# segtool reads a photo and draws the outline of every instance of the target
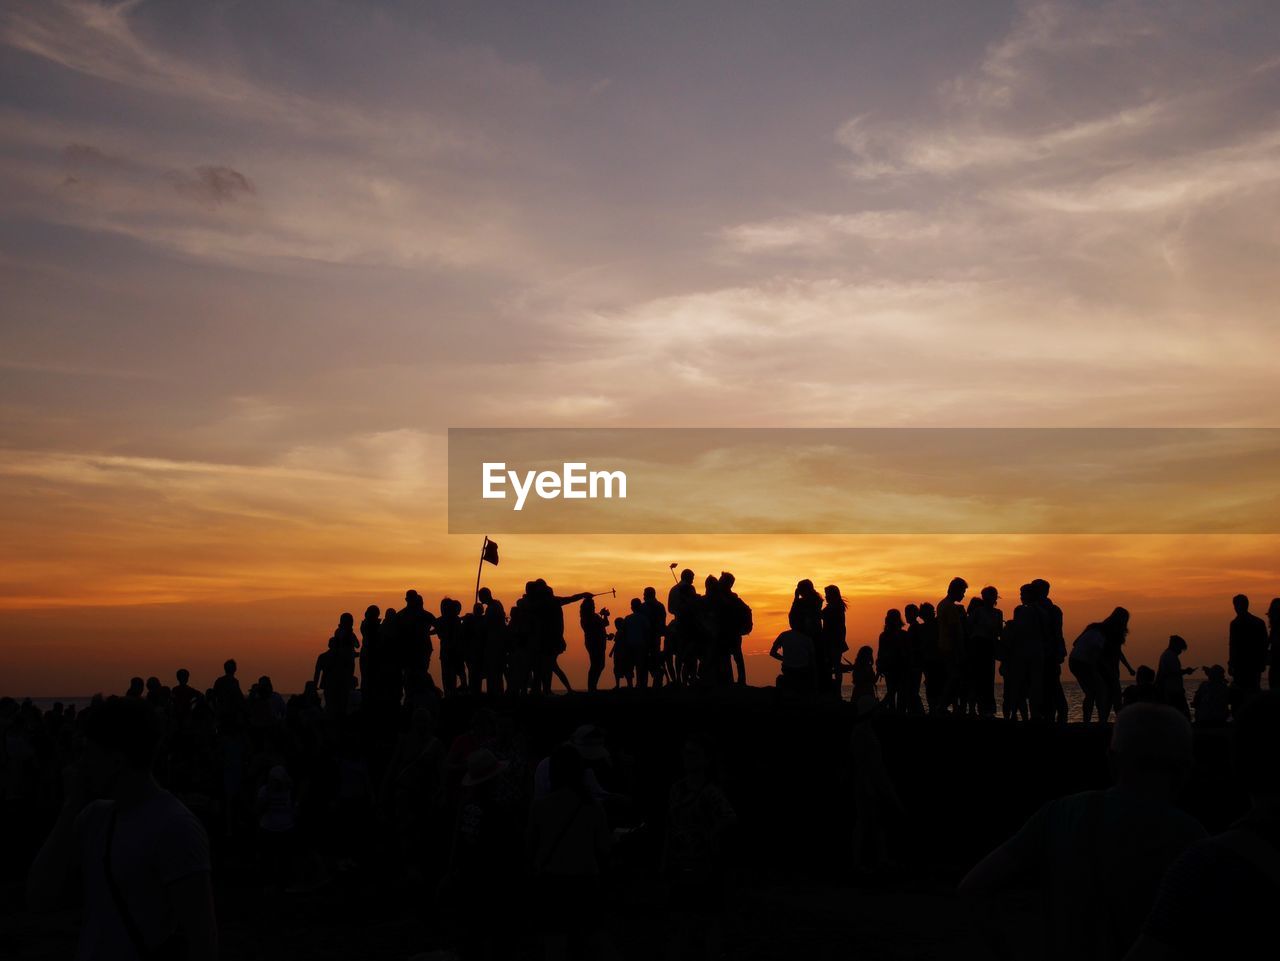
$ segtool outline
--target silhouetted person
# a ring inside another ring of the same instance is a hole
[[[903,690],[907,713],[918,714],[923,713],[924,708],[921,696],[921,687],[923,676],[923,666],[930,641],[930,631],[936,632],[936,620],[931,627],[927,626],[921,615],[921,606],[909,603],[902,609],[907,629],[909,655],[906,662]],[[929,609],[932,619],[932,605],[926,605]]]
[[[440,601],[439,614],[435,623],[435,629],[440,647],[441,686],[445,694],[451,694],[460,688],[467,689],[468,683],[462,633],[462,604],[448,596]]]
[[[815,649],[812,639],[798,630],[790,629],[779,634],[770,649],[769,656],[781,662],[781,673],[778,686],[794,691],[807,692],[816,690]]]
[[[485,689],[491,695],[502,693],[504,677],[507,669],[508,653],[507,640],[508,628],[505,611],[501,602],[493,596],[488,587],[482,587],[478,594],[479,602],[484,605],[485,642],[484,649]]]
[[[433,614],[425,609],[423,600],[417,591],[410,589],[405,594],[405,606],[395,615],[397,647],[402,674],[406,704],[419,703],[426,695],[430,686],[430,662],[434,649],[430,636],[433,631],[435,619]]]
[[[1231,693],[1227,682],[1225,669],[1219,664],[1203,668],[1206,678],[1198,686],[1192,700],[1192,706],[1194,710],[1194,720],[1197,727],[1218,727],[1226,724],[1230,715]]]
[[[1003,715],[1006,719],[1015,720],[1020,717],[1026,722],[1040,713],[1040,695],[1043,677],[1043,646],[1041,642],[1040,621],[1036,612],[1026,604],[1028,587],[1024,585],[1020,592],[1020,602],[1014,609],[1012,618],[1005,624],[1003,636],[1004,659],[1002,663],[1004,682]]]
[[[467,689],[470,693],[481,693],[485,674],[484,665],[485,632],[484,617],[484,606],[477,601],[469,612],[461,617],[461,633],[463,657],[466,669]]]
[[[1164,877],[1137,944],[1127,956],[1130,961],[1161,961],[1264,957],[1276,948],[1275,912],[1280,894],[1280,749],[1280,693],[1272,691],[1257,695],[1241,711],[1234,726],[1234,765],[1236,778],[1250,799],[1250,811],[1225,832],[1191,845],[1171,866]]]
[[[643,592],[642,605],[648,628],[648,636],[645,659],[646,667],[655,687],[661,687],[666,674],[663,650],[663,645],[667,629],[667,611],[662,602],[657,598],[656,589],[652,587],[646,587]]]
[[[335,638],[331,638],[327,649],[317,657],[313,679],[314,686],[323,693],[325,710],[330,716],[343,717],[347,712],[347,708],[353,674],[353,662],[341,648]]]
[[[738,818],[728,799],[712,779],[710,750],[705,742],[691,738],[683,747],[684,777],[672,786],[669,793],[665,842],[662,855],[662,871],[668,883],[672,918],[671,944],[667,956],[674,961],[679,958],[692,940],[701,939],[702,945],[701,958],[721,957],[722,927],[726,896],[726,845]]]
[[[1131,676],[1136,673],[1128,661],[1123,650],[1129,627],[1129,612],[1124,607],[1117,607],[1103,620],[1095,625],[1101,630],[1104,640],[1099,666],[1106,699],[1099,702],[1099,720],[1106,723],[1109,711],[1118,708],[1121,702],[1120,665],[1124,666]]]
[[[891,710],[906,713],[909,709],[907,682],[910,654],[910,637],[904,626],[902,615],[897,609],[891,609],[886,612],[883,629],[878,638],[876,661],[877,672],[885,678],[886,688],[885,705]]]
[[[954,577],[949,584],[946,595],[939,601],[937,608],[937,639],[930,658],[925,663],[926,696],[931,714],[945,713],[957,702],[960,677],[959,672],[964,653],[966,629],[966,611],[962,604],[968,586],[962,577]]]
[[[960,882],[963,895],[987,895],[1012,886],[1037,889],[1042,894],[1046,956],[1072,961],[1120,959],[1136,938],[1166,867],[1193,843],[1204,836],[1203,827],[1176,807],[1173,800],[1187,779],[1192,765],[1192,734],[1187,720],[1165,705],[1133,705],[1118,716],[1109,748],[1116,785],[1107,791],[1090,791],[1061,798],[1042,807],[1015,836],[986,857]]]
[[[369,605],[359,626],[361,641],[358,659],[364,707],[374,714],[383,715],[398,701],[397,682],[391,675],[396,669],[394,653],[388,649],[389,632],[384,630],[379,606]]]
[[[1136,669],[1134,683],[1123,690],[1119,707],[1124,708],[1138,704],[1164,704],[1164,698],[1156,682],[1156,672],[1150,667],[1146,665],[1141,665]]]
[[[677,683],[692,683],[691,661],[698,631],[696,612],[700,599],[694,582],[696,574],[690,569],[683,569],[678,580],[669,591],[667,606],[668,615],[672,618],[667,630],[667,655],[669,676]]]
[[[501,760],[486,746],[468,753],[459,786],[462,793],[454,826],[448,888],[454,897],[467,942],[463,957],[488,959],[499,956],[497,944],[503,925],[495,923],[494,906],[505,904],[518,869],[519,835],[513,812],[498,795],[497,788],[509,762]]]
[[[599,679],[606,665],[607,625],[609,614],[607,609],[597,613],[594,598],[588,597],[581,602],[579,613],[579,620],[584,634],[584,644],[588,657],[587,690],[593,692],[597,690]]]
[[[224,674],[215,680],[212,690],[214,704],[220,719],[224,719],[238,714],[243,707],[244,696],[236,676],[237,664],[234,659],[229,659],[224,664]]]
[[[180,717],[186,716],[201,696],[189,683],[190,673],[186,668],[176,670],[176,676],[177,684],[171,689],[170,702],[176,715]]]
[[[852,685],[851,702],[857,704],[860,698],[867,697],[876,698],[876,688],[877,672],[875,666],[873,649],[869,646],[862,646],[857,652],[852,667]]]
[[[1241,695],[1248,696],[1260,689],[1262,674],[1266,667],[1268,640],[1266,624],[1249,610],[1249,598],[1239,593],[1232,599],[1236,615],[1230,625],[1227,669],[1231,676],[1233,685]]]
[[[1170,635],[1166,650],[1160,656],[1156,673],[1156,684],[1164,702],[1190,719],[1190,712],[1185,693],[1184,676],[1195,672],[1195,668],[1183,668],[1180,659],[1181,655],[1187,650],[1187,643],[1180,635]]]
[[[742,646],[743,637],[751,634],[753,627],[752,610],[733,589],[737,578],[730,572],[722,572],[719,582],[721,591],[722,624],[720,633],[724,644],[726,656],[736,671],[736,684],[746,685],[746,672]]]
[[[790,628],[799,632],[811,640],[814,647],[814,661],[813,668],[816,687],[821,690],[825,690],[829,684],[831,661],[822,633],[822,621],[821,616],[823,600],[811,580],[805,579],[797,582],[788,616]]]
[[[824,605],[821,611],[821,624],[822,640],[819,646],[829,660],[829,664],[822,667],[824,675],[829,673],[834,679],[834,691],[840,697],[841,662],[848,649],[846,620],[847,604],[838,586],[833,584],[824,588]]]
[[[93,707],[84,718],[84,753],[66,777],[62,812],[31,867],[28,878],[27,903],[32,910],[48,910],[68,899],[77,886],[81,894],[81,936],[76,958],[120,961],[181,956],[194,959],[215,959],[218,949],[210,875],[208,836],[195,816],[152,778],[151,767],[161,734],[156,714],[139,700],[111,698]]]
[[[125,693],[125,697],[135,699],[142,699],[145,694],[145,686],[143,678],[139,677],[132,677]]]
[[[538,579],[535,605],[534,634],[535,672],[537,684],[542,693],[550,694],[552,677],[558,678],[566,691],[571,691],[572,687],[567,676],[558,664],[558,658],[567,648],[564,633],[563,607],[572,603],[577,603],[590,596],[590,592],[582,592],[566,596],[557,596],[546,582]]]
[[[1083,698],[1082,708],[1084,724],[1090,724],[1096,707],[1099,721],[1104,721],[1104,706],[1110,704],[1111,695],[1110,686],[1103,680],[1102,667],[1103,652],[1107,642],[1103,624],[1095,623],[1086,627],[1073,643],[1068,660],[1068,666],[1082,692]]]
[[[977,714],[984,717],[994,717],[997,710],[994,685],[996,653],[1000,647],[1003,630],[1003,613],[997,606],[999,596],[995,586],[986,586],[971,605],[967,618],[968,633],[966,655],[966,667],[968,700]]]
[[[1064,724],[1068,723],[1068,704],[1061,683],[1061,667],[1067,657],[1063,627],[1063,612],[1049,597],[1051,586],[1045,579],[1035,579],[1031,583],[1035,604],[1040,614],[1044,652],[1042,699],[1046,721]]]
[[[601,958],[611,952],[603,928],[605,900],[601,874],[612,840],[604,809],[586,787],[582,757],[576,748],[567,744],[556,749],[548,759],[550,791],[532,804],[526,840],[527,855],[533,873],[538,927],[542,930],[548,959],[567,958],[571,937],[583,943],[588,957]]]

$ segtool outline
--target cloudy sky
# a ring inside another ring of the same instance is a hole
[[[1275,426],[1280,186],[1280,8],[1272,3],[550,3],[115,3],[3,0],[0,12],[0,601],[8,621],[4,693],[67,694],[116,685],[119,674],[168,672],[175,657],[202,669],[237,651],[248,672],[296,673],[344,609],[391,603],[411,583],[429,597],[469,591],[477,544],[445,535],[444,430],[450,426],[1120,426]],[[1122,595],[1135,607],[1135,646],[1150,656],[1174,628],[1219,660],[1229,593],[1280,594],[1279,538],[1001,539],[739,538],[712,546],[678,538],[513,538],[492,583],[505,591],[535,573],[568,590],[607,568],[626,592],[665,575],[668,560],[737,569],[744,594],[776,614],[795,579],[841,580],[870,642],[886,603],[937,597],[951,573],[998,581],[1006,594],[1037,573],[1055,579],[1073,625]]]

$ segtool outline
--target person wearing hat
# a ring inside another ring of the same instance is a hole
[[[1109,790],[1074,794],[1045,804],[1016,834],[977,864],[960,883],[961,895],[983,896],[1020,885],[1031,885],[1042,892],[1046,957],[1068,959],[1120,959],[1134,941],[1153,903],[1160,879],[1170,864],[1192,844],[1206,836],[1203,826],[1175,806],[1174,799],[1190,774],[1193,759],[1192,730],[1186,718],[1165,704],[1132,704],[1118,713],[1109,752],[1115,783]]]
[[[500,924],[495,924],[494,905],[503,903],[519,866],[519,820],[515,812],[499,800],[496,788],[509,763],[499,759],[487,746],[474,749],[466,757],[464,774],[459,782],[462,794],[455,822],[448,875],[441,889],[450,897],[449,909],[457,915],[469,942],[464,956],[498,957],[497,940],[504,932]]]

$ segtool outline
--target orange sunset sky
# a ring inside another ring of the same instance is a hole
[[[296,691],[343,611],[399,604],[405,589],[470,598],[481,538],[446,534],[445,429],[464,426],[1276,426],[1280,230],[1280,6],[1270,2],[712,3],[186,3],[5,0],[0,13],[0,695],[79,696],[185,666],[207,685],[225,656]],[[796,579],[839,584],[849,600],[852,642],[873,643],[886,607],[940,598],[951,575],[1001,588],[1008,612],[1023,581],[1046,577],[1073,633],[1120,602],[1132,609],[1131,661],[1151,663],[1172,630],[1188,637],[1187,665],[1223,662],[1231,594],[1248,592],[1259,614],[1280,590],[1280,535],[516,536],[496,533],[503,559],[484,579],[509,605],[526,579],[542,575],[560,592],[617,587],[620,607],[648,583],[665,592],[672,560],[703,575],[731,569],[756,616],[749,648],[759,653],[781,627]],[[581,637],[570,617],[570,677],[582,678]],[[748,672],[768,684],[775,673],[757,657]]]

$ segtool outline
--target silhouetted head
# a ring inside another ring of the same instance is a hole
[[[736,581],[735,576],[730,572],[722,572],[720,576],[720,585],[726,590],[731,590]]]
[[[811,579],[803,579],[797,583],[795,590],[795,598],[812,598],[817,596],[816,588]]]
[[[1140,665],[1135,672],[1135,683],[1140,686],[1147,686],[1154,685],[1156,678],[1156,672],[1148,665]]]
[[[481,603],[487,605],[491,603],[493,599],[493,595],[488,587],[482,587],[479,591],[477,596]]]
[[[377,605],[370,605],[366,610],[364,616],[366,620],[372,621],[376,621],[380,618],[381,612]]]
[[[1268,618],[1274,623],[1280,623],[1280,598],[1275,598],[1270,603],[1267,613]]]
[[[886,613],[884,623],[885,630],[899,630],[903,625],[903,618],[901,613],[896,609],[889,609]]]
[[[1249,598],[1243,594],[1238,594],[1233,597],[1233,606],[1237,614],[1242,614],[1248,612],[1249,608]]]
[[[1098,626],[1108,638],[1114,642],[1122,642],[1128,633],[1130,617],[1128,610],[1122,607],[1116,607]]]
[[[915,623],[919,616],[919,606],[910,602],[904,608],[904,616],[907,623]]]
[[[478,602],[473,604],[472,614],[478,616],[483,615],[484,609],[483,604]]]
[[[144,692],[144,682],[140,676],[131,678],[128,690],[128,696],[133,697],[138,697]]]
[[[268,695],[273,693],[273,684],[269,676],[263,675],[258,679],[258,686],[261,692]]]
[[[234,676],[237,670],[237,662],[233,659],[229,659],[224,662],[224,671],[227,676]]]
[[[642,601],[638,598],[632,598],[630,602],[630,608],[634,614],[634,612],[639,612],[642,608]]]
[[[1280,691],[1270,690],[1254,697],[1238,714],[1234,725],[1233,756],[1236,775],[1255,803],[1275,803],[1280,797],[1280,751],[1275,750],[1280,741]]]
[[[1179,711],[1162,704],[1140,703],[1127,706],[1118,713],[1111,740],[1110,751],[1117,782],[1122,786],[1167,799],[1175,794],[1189,774],[1193,759],[1193,738],[1190,723]]]
[[[934,620],[936,616],[936,611],[933,604],[925,602],[918,606],[918,613],[922,621],[926,622],[930,622]]]
[[[1169,637],[1168,649],[1180,654],[1184,652],[1188,649],[1188,645],[1185,639],[1176,634]]]
[[[680,576],[681,583],[692,585],[695,578],[694,570],[689,569],[682,569]]]
[[[548,762],[551,790],[567,790],[585,796],[586,792],[584,779],[585,767],[582,756],[572,744],[562,744],[553,751]]]
[[[113,697],[101,702],[86,713],[84,724],[85,748],[80,767],[93,794],[109,796],[118,780],[126,772],[149,773],[160,738],[160,729],[155,713],[149,706],[139,700]]]
[[[159,678],[155,676],[150,676],[146,682],[146,688],[149,693],[157,693],[161,690],[162,686]]]
[[[947,591],[947,597],[954,602],[963,599],[968,588],[967,582],[962,577],[955,577],[950,582]]]
[[[994,607],[1000,598],[997,589],[993,586],[987,586],[982,589],[981,594],[982,599],[989,605]]]
[[[533,595],[537,593],[538,587],[538,582],[532,580],[525,583],[525,595]]]
[[[580,616],[588,616],[594,614],[595,610],[595,602],[593,597],[588,596],[581,601],[580,608]]]
[[[704,591],[708,596],[718,591],[719,587],[718,579],[713,575],[708,575],[705,581]]]
[[[874,650],[869,646],[864,645],[859,648],[854,661],[861,664],[868,665],[874,662]]]
[[[1034,589],[1031,584],[1022,584],[1019,589],[1019,595],[1020,603],[1025,604],[1032,603],[1035,599]]]
[[[650,586],[643,589],[643,596],[646,601],[656,599],[656,588]]]
[[[1042,600],[1048,599],[1051,587],[1050,583],[1046,580],[1039,578],[1032,580],[1030,585],[1035,597]]]
[[[190,676],[190,672],[184,668],[182,669],[178,669],[176,673],[176,678],[179,684],[184,686],[188,684]]]
[[[847,604],[843,598],[840,589],[837,585],[831,584],[824,587],[824,597],[827,604],[831,606],[843,609],[847,608]]]

